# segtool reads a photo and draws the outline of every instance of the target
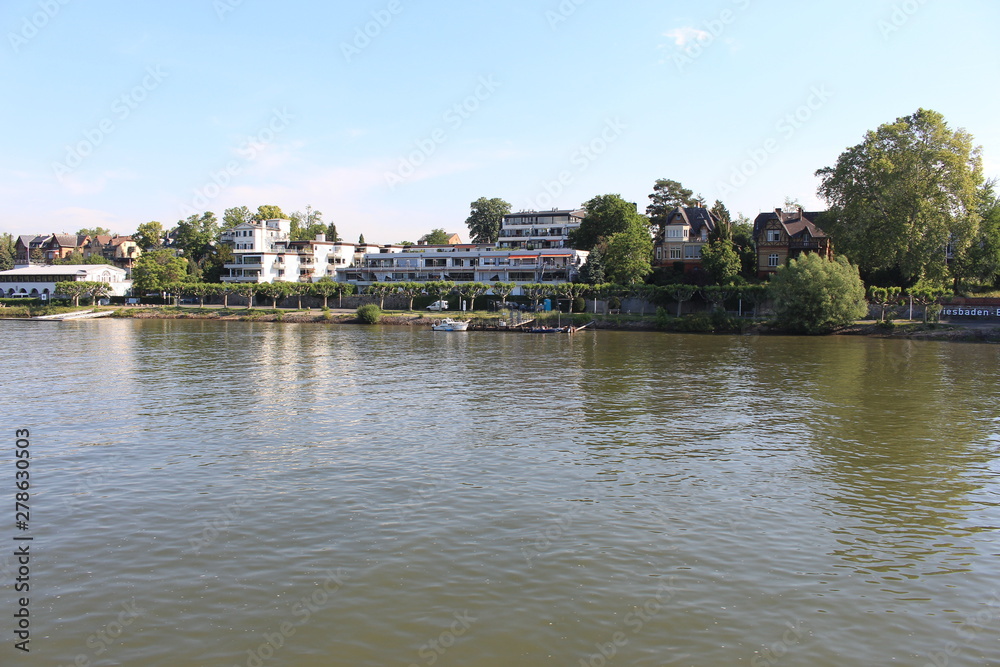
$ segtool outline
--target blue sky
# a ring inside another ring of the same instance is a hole
[[[248,0],[180,0],[174,3],[65,0],[7,0],[0,9],[0,71],[9,97],[1,109],[0,192],[5,203],[0,232],[69,232],[97,224],[125,234],[151,219],[171,225],[192,212],[275,203],[287,213],[311,206],[337,225],[342,238],[386,243],[413,240],[435,227],[464,234],[470,202],[482,196],[504,198],[516,209],[573,208],[597,194],[618,193],[644,210],[655,179],[669,178],[751,217],[792,197],[817,207],[815,170],[832,164],[844,149],[861,141],[866,131],[923,107],[941,111],[951,126],[966,128],[983,148],[987,175],[1000,177],[1000,129],[997,124],[1000,5],[988,0],[825,1],[729,0],[698,2],[564,0],[485,3],[385,0],[352,3]]]

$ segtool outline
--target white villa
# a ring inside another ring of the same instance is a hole
[[[314,241],[290,241],[290,220],[274,219],[261,222],[243,223],[221,235],[221,240],[233,249],[234,261],[224,265],[230,274],[221,278],[223,282],[248,282],[267,283],[276,281],[299,282],[314,282],[324,277],[337,278],[336,269],[352,265],[358,252],[357,244],[327,241],[324,234],[318,234]],[[361,252],[378,250],[376,245],[364,245]]]
[[[113,296],[124,296],[131,290],[132,280],[126,280],[126,270],[110,265],[94,264],[92,265],[36,265],[22,266],[6,271],[0,271],[0,295],[7,297],[25,297],[48,298],[56,294],[55,286],[57,282],[68,281],[85,281],[104,282],[110,285]]]

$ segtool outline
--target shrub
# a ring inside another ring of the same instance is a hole
[[[377,324],[381,318],[382,312],[381,308],[376,304],[366,304],[358,308],[356,314],[359,320],[368,324]]]
[[[864,287],[857,268],[841,257],[834,261],[826,260],[813,252],[791,260],[772,277],[771,286],[777,323],[779,327],[792,331],[810,334],[827,333],[839,326],[844,326],[864,317],[868,311]]]
[[[574,313],[583,313],[586,309],[586,300],[582,297],[577,297],[573,299],[572,306]]]

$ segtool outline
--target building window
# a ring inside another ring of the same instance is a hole
[[[655,257],[658,261],[662,259],[662,247],[657,246],[655,253]]]
[[[667,238],[686,238],[687,234],[685,229],[681,227],[667,227]]]
[[[702,246],[689,245],[684,247],[684,259],[700,259]]]
[[[681,259],[681,246],[669,246],[669,259],[673,260],[677,260]]]
[[[779,254],[770,254],[768,258],[768,267],[777,267],[779,264]]]
[[[767,242],[776,242],[780,241],[781,234],[780,230],[767,230]]]

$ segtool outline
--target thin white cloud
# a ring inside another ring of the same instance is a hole
[[[664,33],[664,36],[670,38],[678,48],[685,48],[689,45],[699,41],[703,41],[711,38],[711,34],[706,31],[691,27],[682,27]]]

